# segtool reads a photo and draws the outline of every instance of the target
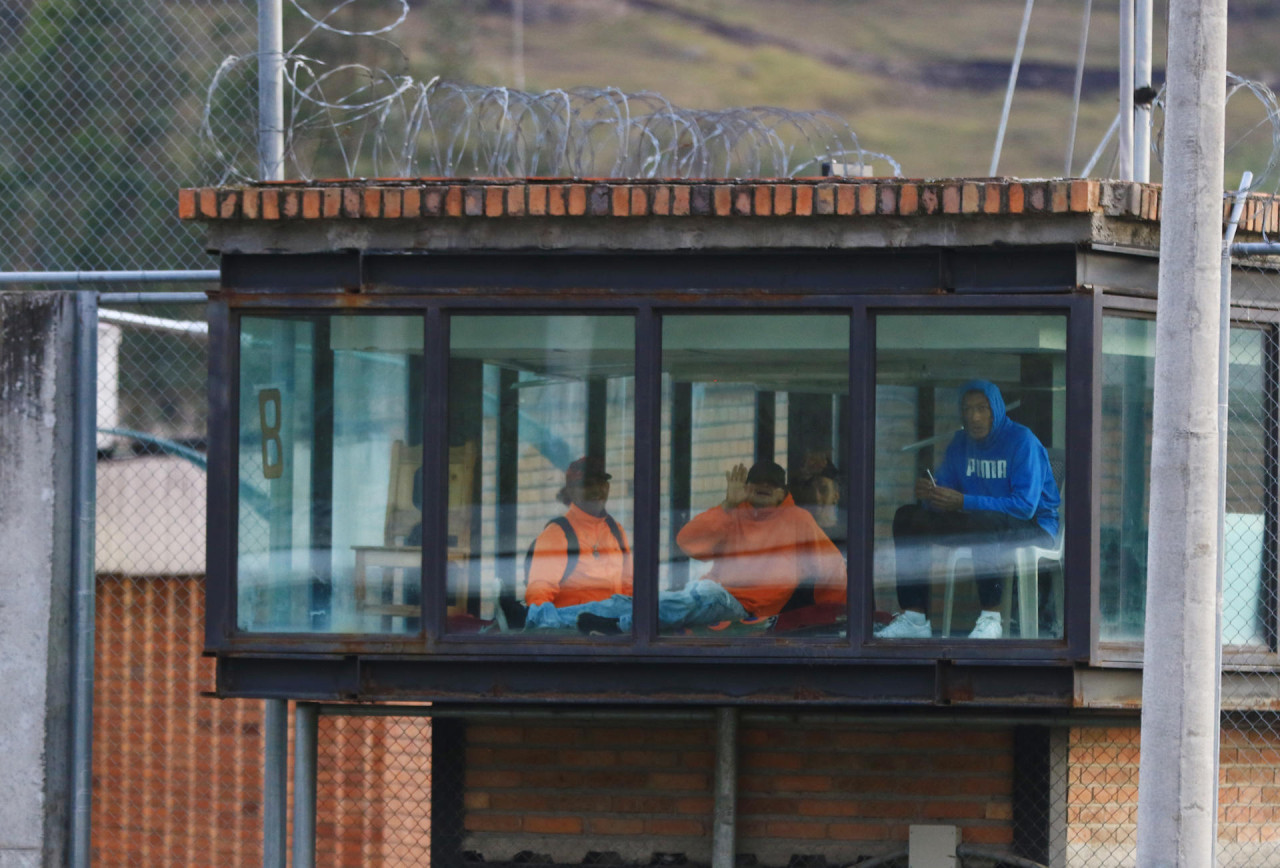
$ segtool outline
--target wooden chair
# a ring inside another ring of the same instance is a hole
[[[413,527],[421,521],[421,510],[413,501],[415,475],[422,462],[422,446],[408,446],[398,439],[391,447],[388,494],[383,546],[354,546],[355,557],[354,584],[356,608],[360,613],[385,616],[414,617],[420,615],[420,603],[394,602],[409,599],[405,585],[405,571],[421,567],[421,545],[406,545],[406,540]],[[371,594],[370,581],[376,574],[375,591]]]
[[[354,546],[356,561],[354,575],[356,607],[361,613],[395,617],[417,617],[420,613],[420,603],[403,601],[414,599],[405,585],[406,569],[416,578],[422,562],[421,544],[409,545],[408,539],[413,528],[421,523],[422,511],[414,502],[415,477],[422,464],[422,446],[409,446],[398,440],[391,445],[388,494],[382,546]],[[472,492],[478,452],[475,442],[469,442],[450,449],[448,484],[448,525],[447,556],[451,562],[464,562],[471,556]],[[466,569],[451,569],[450,574],[458,586],[451,589],[457,608],[465,606],[468,588]]]

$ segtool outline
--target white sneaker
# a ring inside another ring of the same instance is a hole
[[[979,616],[968,638],[973,639],[1000,639],[1003,634],[1001,613],[992,611],[982,611]]]
[[[900,639],[932,639],[932,630],[929,621],[923,613],[912,611],[903,611],[894,617],[892,621],[875,634],[877,638]]]

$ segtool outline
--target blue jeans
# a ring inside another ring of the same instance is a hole
[[[680,591],[659,592],[658,617],[660,626],[674,628],[714,624],[726,621],[742,620],[751,616],[734,597],[717,582],[701,579],[692,582]],[[526,623],[528,627],[576,628],[578,616],[585,612],[607,618],[617,618],[620,630],[629,631],[632,625],[632,597],[624,595],[613,595],[607,599],[558,608],[549,602],[530,607]]]

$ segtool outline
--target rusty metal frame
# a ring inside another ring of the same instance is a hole
[[[850,402],[864,407],[874,396],[873,312],[1059,311],[1067,316],[1068,431],[1084,448],[1068,470],[1071,489],[1067,557],[1074,575],[1090,562],[1093,369],[1094,299],[1074,286],[1077,250],[1057,245],[1045,248],[752,254],[386,254],[362,252],[302,255],[224,255],[224,284],[211,306],[211,389],[209,599],[205,647],[219,657],[218,693],[323,698],[387,698],[429,694],[443,699],[458,687],[453,673],[471,672],[465,684],[501,683],[514,694],[573,695],[617,686],[621,670],[676,661],[704,675],[710,696],[749,695],[768,684],[771,701],[806,701],[781,685],[803,683],[807,671],[833,672],[825,664],[857,663],[855,670],[823,679],[824,691],[842,701],[873,701],[912,670],[932,686],[910,700],[937,703],[956,693],[942,674],[990,666],[1009,673],[1008,694],[1052,683],[1056,703],[1071,695],[1053,672],[1065,674],[1089,653],[1090,596],[1078,581],[1067,580],[1066,640],[1010,640],[990,645],[940,640],[906,647],[871,641],[869,554],[859,569],[850,564],[850,627],[846,639],[715,641],[657,637],[655,589],[637,582],[635,633],[620,640],[574,639],[553,642],[445,633],[443,597],[426,591],[443,585],[443,558],[423,558],[423,631],[417,635],[239,633],[235,628],[236,428],[240,316],[419,312],[424,315],[424,448],[437,460],[425,462],[424,490],[443,492],[447,436],[432,425],[447,408],[448,315],[465,312],[630,312],[637,318],[636,516],[657,514],[658,385],[660,317],[666,312],[838,310],[851,316]],[[871,421],[850,425],[850,526],[869,534]],[[636,527],[637,575],[656,574],[656,521],[642,521]],[[443,551],[445,511],[438,495],[424,512],[424,551]],[[647,700],[640,676],[630,699]],[[720,274],[711,288],[692,278]],[[1006,689],[984,688],[1000,703]],[[417,695],[405,679],[419,678]]]

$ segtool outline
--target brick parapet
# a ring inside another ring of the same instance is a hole
[[[846,218],[873,217],[926,218],[938,215],[1025,216],[1064,214],[1095,214],[1115,219],[1159,222],[1161,205],[1161,185],[1091,179],[873,179],[803,178],[780,180],[703,179],[689,180],[605,179],[381,179],[365,181],[266,182],[240,187],[187,188],[179,191],[179,219],[214,223],[221,221],[392,220],[578,217],[601,218]],[[1251,233],[1280,232],[1280,196],[1251,193],[1243,211],[1240,230]],[[1224,222],[1230,210],[1230,199],[1224,194]]]

